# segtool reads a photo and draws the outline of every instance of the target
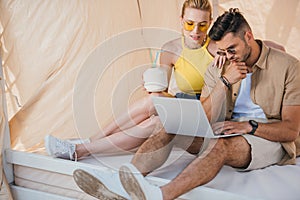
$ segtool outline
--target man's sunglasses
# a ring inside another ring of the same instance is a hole
[[[217,54],[221,56],[226,56],[226,52],[229,54],[233,55],[236,54],[236,50],[232,48],[228,48],[230,49],[222,50],[217,51]]]

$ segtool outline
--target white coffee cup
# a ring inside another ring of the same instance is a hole
[[[146,70],[143,75],[144,85],[145,89],[149,92],[160,92],[166,90],[168,86],[168,82],[166,73],[162,68],[158,67],[153,67]]]

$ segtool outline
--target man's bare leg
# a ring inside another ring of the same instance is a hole
[[[167,159],[171,151],[174,144],[172,141],[174,137],[174,135],[168,134],[165,133],[164,129],[159,132],[159,133],[152,137],[149,137],[138,150],[132,160],[131,163],[136,166],[137,169],[144,175],[146,175],[155,169],[161,166]],[[151,151],[148,150],[151,149]]]
[[[201,147],[203,140],[202,138],[196,138],[171,134],[166,133],[163,128],[159,133],[148,139],[143,144],[138,150],[133,158],[131,162],[144,176],[163,165],[169,156],[172,149],[174,145],[175,145],[193,154],[198,153]],[[151,151],[148,150],[151,149]]]
[[[251,157],[251,150],[250,146],[245,139],[241,136],[227,138],[214,140],[210,144],[206,151],[192,162],[173,180],[169,183],[161,187],[163,195],[163,199],[167,200],[174,199],[196,187],[204,184],[208,182],[214,178],[222,167],[224,165],[228,165],[234,167],[246,167],[250,163]]]

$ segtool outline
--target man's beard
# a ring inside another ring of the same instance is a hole
[[[246,44],[246,48],[245,46],[246,52],[240,62],[246,62],[251,56],[252,48],[250,46]]]

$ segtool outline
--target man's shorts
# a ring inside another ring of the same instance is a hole
[[[260,169],[271,165],[276,164],[280,161],[285,154],[285,151],[282,146],[279,142],[273,142],[253,135],[245,134],[246,135],[242,135],[247,141],[251,148],[251,161],[247,168],[243,169],[238,168],[239,171],[247,171],[256,169]]]

